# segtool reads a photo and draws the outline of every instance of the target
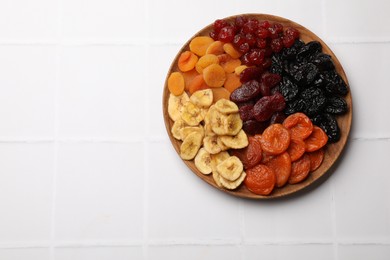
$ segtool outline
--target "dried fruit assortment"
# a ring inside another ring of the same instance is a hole
[[[178,55],[177,70],[172,72],[167,79],[167,87],[170,92],[167,111],[173,123],[171,129],[172,136],[180,142],[180,155],[183,160],[193,160],[196,168],[204,175],[210,175],[217,186],[224,189],[233,190],[243,185],[252,193],[264,196],[270,195],[276,189],[302,182],[314,171],[318,169],[324,159],[327,144],[340,140],[340,131],[336,117],[349,111],[348,105],[344,98],[348,93],[348,86],[337,72],[331,56],[322,52],[321,42],[316,41],[302,42],[298,28],[285,27],[280,23],[261,20],[247,16],[238,16],[233,20],[216,20],[209,35],[196,36],[190,42],[188,48]]]

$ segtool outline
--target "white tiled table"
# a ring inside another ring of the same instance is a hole
[[[320,0],[276,1],[254,0],[243,1],[113,0],[1,0],[0,8],[0,260],[31,260],[194,259],[268,259],[381,260],[390,259],[390,171],[389,167],[390,141],[390,90],[388,81],[390,64],[390,2],[386,0]],[[354,108],[353,126],[348,146],[334,173],[318,187],[300,196],[276,201],[248,201],[229,196],[207,185],[188,170],[172,148],[163,124],[161,105],[163,81],[171,61],[184,42],[198,30],[215,19],[239,13],[268,13],[286,17],[306,26],[328,43],[343,64],[351,86]]]

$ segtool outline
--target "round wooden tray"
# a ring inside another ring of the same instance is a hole
[[[300,183],[292,185],[288,184],[281,188],[275,188],[273,192],[267,196],[258,195],[251,192],[243,184],[235,190],[229,190],[218,187],[214,181],[211,175],[204,175],[197,170],[193,161],[187,161],[183,160],[186,165],[190,168],[193,173],[212,186],[222,191],[235,196],[253,199],[271,199],[293,194],[309,186],[312,186],[318,179],[327,174],[340,156],[347,142],[351,127],[352,117],[352,101],[351,92],[349,88],[349,92],[345,98],[350,110],[345,114],[336,118],[341,131],[341,139],[336,143],[327,145],[324,160],[320,167],[315,171],[309,174],[307,179]],[[300,38],[305,42],[316,40],[322,44],[323,52],[331,55],[338,74],[343,78],[347,85],[349,85],[346,75],[338,59],[327,45],[316,35],[304,27],[290,20],[277,16],[265,14],[239,14],[249,17],[253,17],[262,20],[267,20],[271,22],[279,22],[285,27],[289,26],[300,30]],[[189,44],[192,38],[201,35],[208,35],[212,28],[212,23],[198,32],[190,39],[186,43],[181,49],[173,61],[168,71],[163,93],[163,113],[166,129],[173,146],[178,154],[180,153],[180,147],[181,141],[176,140],[171,133],[173,122],[169,117],[167,109],[168,104],[169,92],[167,85],[167,79],[171,72],[178,71],[177,62],[180,54],[184,51],[189,49]],[[232,22],[237,15],[224,18]],[[181,160],[180,155],[178,158]]]

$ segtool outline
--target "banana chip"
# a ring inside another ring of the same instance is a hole
[[[224,144],[228,147],[235,149],[240,149],[245,147],[249,145],[247,136],[243,130],[240,130],[237,135],[233,136],[227,136],[229,135],[222,136],[220,137],[223,144]]]
[[[193,104],[198,105],[196,106],[206,108],[210,107],[213,101],[213,93],[211,89],[206,89],[202,90],[199,90],[193,93],[190,98]]]
[[[240,174],[239,178],[234,181],[230,181],[224,178],[220,175],[219,176],[219,180],[218,180],[221,185],[225,188],[231,190],[233,190],[239,187],[240,185],[244,180],[246,176],[246,174],[244,171]]]
[[[194,160],[196,168],[203,174],[207,175],[211,173],[212,172],[211,163],[211,156],[204,148],[200,148]]]
[[[182,129],[187,125],[180,117],[178,120],[176,120],[172,126],[171,132],[174,138],[178,140],[183,140],[181,136],[182,136],[181,133]]]
[[[195,131],[188,135],[183,141],[180,147],[180,157],[184,160],[190,160],[194,159],[200,148],[202,143],[203,137],[200,133]]]
[[[173,121],[176,121],[181,118],[181,114],[183,109],[184,104],[190,100],[187,94],[187,93],[184,92],[182,95],[178,96],[176,96],[172,94],[170,94],[168,101],[168,113],[170,117]]]
[[[235,156],[231,156],[219,164],[218,164],[216,168],[218,173],[224,178],[229,181],[233,181],[237,180],[240,176],[243,170],[243,165],[239,158]]]
[[[229,100],[225,99],[219,99],[215,104],[215,108],[220,112],[226,114],[237,113],[239,110],[238,106],[233,102]]]

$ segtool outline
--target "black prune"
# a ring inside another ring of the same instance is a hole
[[[327,100],[327,103],[324,110],[325,112],[333,114],[343,114],[347,112],[348,110],[348,106],[346,102],[342,97],[334,96],[333,97],[329,97]]]
[[[278,88],[280,92],[284,97],[286,102],[288,102],[292,100],[298,95],[298,90],[299,92],[298,86],[287,77],[283,77],[283,78],[278,87]]]
[[[314,55],[322,51],[322,45],[317,41],[311,41],[306,44],[301,48],[300,49],[296,56],[296,58],[299,62],[306,61],[310,60]]]
[[[335,68],[332,60],[330,55],[323,53],[319,53],[314,57],[313,58],[312,63],[315,64],[320,71],[329,70],[334,70]]]
[[[298,39],[294,42],[294,44],[289,48],[284,48],[282,52],[280,54],[282,58],[282,59],[289,60],[293,60],[295,59],[297,54],[301,48],[305,45],[304,42]]]
[[[294,80],[301,86],[306,86],[312,83],[316,77],[318,73],[318,67],[311,63],[303,63],[297,68],[293,76]]]
[[[260,83],[255,80],[251,80],[241,85],[242,86],[233,91],[230,96],[230,100],[234,102],[243,102],[256,98],[260,93]]]
[[[312,116],[321,112],[325,106],[326,102],[326,98],[321,89],[316,87],[311,87],[307,89],[306,89],[301,92],[300,97],[305,100],[305,105],[306,103],[305,109],[302,111],[309,116]]]
[[[325,90],[327,94],[332,96],[335,95],[339,95],[344,96],[348,93],[348,89],[346,84],[342,78],[333,70],[329,71],[325,71],[319,74],[317,78],[315,80],[313,84],[319,87],[321,87]]]
[[[306,109],[306,105],[304,100],[302,99],[294,99],[296,100],[291,100],[291,101],[286,103],[286,107],[284,111],[286,115],[289,115],[298,112],[302,112]]]
[[[339,127],[337,122],[334,116],[328,113],[322,113],[324,114],[319,114],[312,118],[311,119],[314,124],[320,127],[324,130],[328,137],[328,143],[333,143],[339,141],[341,135]]]

